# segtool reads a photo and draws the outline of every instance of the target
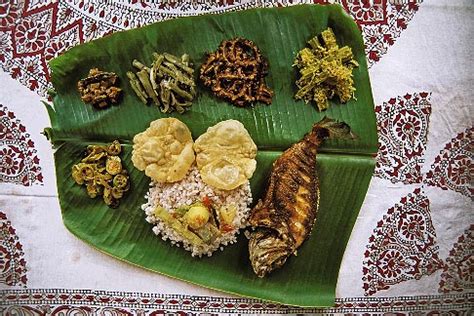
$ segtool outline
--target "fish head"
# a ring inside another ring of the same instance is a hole
[[[249,251],[251,264],[256,275],[261,278],[270,272],[282,266],[290,255],[294,252],[294,242],[291,237],[282,235],[274,230],[266,228],[258,228],[250,234],[249,241]]]

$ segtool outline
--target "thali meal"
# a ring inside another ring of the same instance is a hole
[[[351,136],[349,125],[326,118],[315,124],[310,132],[284,152],[273,164],[265,194],[251,210],[252,197],[249,181],[256,169],[257,146],[241,122],[231,119],[222,121],[211,127],[194,141],[188,127],[177,118],[162,118],[151,122],[149,128],[133,137],[132,164],[152,180],[143,205],[147,222],[153,224],[153,232],[177,247],[181,246],[193,256],[211,256],[213,252],[235,241],[240,229],[250,226],[251,230],[247,232],[250,261],[256,276],[261,277],[282,266],[310,235],[319,206],[319,184],[316,172],[316,151],[326,137]],[[222,41],[217,51],[209,54],[200,69],[200,80],[217,95],[240,108],[258,101],[270,104],[274,93],[266,85],[264,79],[268,72],[268,63],[256,45],[250,40],[239,37]],[[301,76],[296,83],[298,88],[295,98],[306,102],[315,101],[319,111],[327,109],[329,99],[337,95],[342,103],[347,102],[354,95],[352,69],[358,66],[348,45],[339,49],[334,33],[329,28],[308,42],[309,47],[302,49],[297,55],[295,62]],[[150,68],[136,59],[131,63],[139,71],[127,73],[132,89],[143,103],[153,102],[165,113],[175,111],[182,113],[190,107],[196,94],[196,87],[188,55],[179,57],[166,53],[153,53],[154,60]],[[129,178],[119,159],[120,144],[116,141],[109,146],[89,146],[87,157],[73,167],[72,176],[77,183],[86,185],[89,196],[102,195],[107,205],[116,207],[123,194],[130,186]],[[113,87],[117,80],[117,75],[92,69],[89,77],[80,81],[78,85],[85,101],[103,108],[115,100],[121,89]]]
[[[130,187],[130,180],[127,170],[125,169],[119,156],[121,152],[121,144],[116,140],[108,145],[88,145],[86,151],[86,157],[72,167],[72,177],[77,184],[86,186],[87,193],[89,197],[94,198],[98,196],[102,196],[105,203],[110,207],[115,208],[119,206],[120,200]]]
[[[83,102],[90,103],[95,107],[101,109],[105,108],[113,104],[117,104],[122,92],[121,88],[117,87],[118,81],[118,77],[115,73],[102,71],[97,68],[92,68],[89,72],[88,76],[77,83],[77,87]]]
[[[146,220],[154,225],[153,231],[165,240],[170,240],[173,245],[181,245],[194,256],[210,255],[216,250],[236,241],[236,236],[241,228],[246,227],[250,204],[252,200],[249,181],[256,166],[255,156],[257,148],[244,126],[240,122],[233,120],[223,121],[209,128],[207,132],[199,137],[194,144],[194,149],[197,153],[197,166],[194,162],[193,141],[187,125],[174,118],[163,118],[152,122],[146,131],[135,136],[132,157],[132,161],[137,169],[144,171],[153,180],[149,191],[146,196],[148,202],[142,206],[147,216]]]
[[[258,277],[263,277],[272,271],[282,266],[290,255],[295,254],[297,250],[310,234],[315,221],[319,205],[319,184],[316,172],[316,158],[317,150],[325,138],[332,137],[347,137],[351,135],[349,125],[325,118],[314,125],[311,131],[305,135],[303,139],[294,144],[281,155],[273,164],[264,198],[259,200],[252,210],[249,222],[254,229],[249,235],[249,250],[250,260],[254,271]]]
[[[250,105],[258,101],[268,104],[272,102],[273,91],[265,85],[265,77],[268,73],[268,62],[262,55],[258,47],[250,40],[238,37],[231,40],[226,40],[222,41],[217,51],[212,53],[208,54],[206,61],[202,64],[200,71],[200,78],[205,86],[209,87],[217,97],[224,99],[239,107]]]
[[[329,106],[328,100],[337,95],[341,103],[345,103],[353,97],[355,90],[352,70],[359,65],[354,58],[350,47],[346,46],[340,48],[337,43],[336,38],[330,27],[320,34],[321,41],[317,35],[307,42],[309,46],[301,50],[295,59],[294,64],[298,69],[300,77],[296,82],[298,89],[295,95],[295,99],[301,99],[308,103],[314,101],[320,111],[326,110]]]
[[[182,113],[191,106],[196,93],[196,86],[194,80],[194,70],[190,64],[188,54],[183,54],[180,58],[168,53],[159,54],[153,53],[154,60],[150,68],[137,60],[133,60],[132,65],[139,70],[135,73],[130,71],[127,74],[131,87],[142,102],[146,104],[150,101],[160,108],[163,113],[169,113],[175,110],[179,113]]]
[[[232,190],[245,183],[252,177],[257,165],[255,158],[257,153],[257,147],[242,123],[236,120],[226,120],[208,128],[207,132],[200,136],[196,141],[194,145],[194,149],[196,153],[196,162],[203,181],[207,184],[222,190]]]
[[[58,194],[64,225],[75,235],[98,250],[136,266],[206,287],[291,306],[310,307],[332,305],[341,260],[357,215],[369,186],[375,166],[374,155],[377,150],[377,126],[362,36],[356,23],[339,4],[290,6],[286,8],[258,8],[242,11],[175,19],[113,34],[71,49],[49,62],[54,90],[49,93],[53,104],[46,104],[52,127],[44,131],[54,147]],[[362,136],[357,140],[328,138],[351,136],[350,127]]]
[[[145,171],[145,174],[154,181],[161,182],[175,182],[183,179],[193,163],[195,158],[191,133],[186,125],[177,119],[173,118],[164,118],[151,122],[150,127],[143,132],[136,135],[133,139],[132,161],[134,166],[141,171]]]
[[[326,117],[313,125],[311,130],[299,141],[283,152],[273,164],[264,194],[252,208],[252,194],[249,181],[257,168],[257,146],[243,124],[234,118],[220,121],[194,140],[188,125],[175,118],[169,117],[153,120],[147,129],[133,136],[132,164],[150,178],[149,189],[145,196],[146,201],[141,207],[154,233],[173,245],[189,251],[193,257],[211,256],[215,251],[236,242],[240,230],[247,228],[249,260],[255,274],[261,278],[284,265],[310,235],[318,213],[320,194],[319,180],[316,171],[316,158],[318,149],[325,139],[332,137],[351,137],[349,125]],[[251,106],[257,102],[271,104],[274,92],[266,85],[265,78],[268,74],[269,63],[253,41],[240,37],[221,41],[217,50],[206,55],[204,63],[200,66],[199,79],[218,97],[238,107]],[[334,32],[329,28],[308,41],[307,46],[297,53],[294,64],[299,74],[295,99],[315,103],[319,111],[327,110],[330,100],[337,96],[341,103],[347,103],[355,94],[353,71],[358,65],[349,46],[339,47]],[[131,88],[144,104],[154,103],[163,113],[177,112],[181,114],[190,108],[197,94],[194,71],[187,54],[178,57],[172,54],[155,52],[150,66],[136,59],[131,64],[137,70],[126,72]],[[72,177],[77,184],[85,186],[90,198],[101,196],[108,207],[117,208],[123,195],[130,189],[130,178],[120,159],[121,145],[117,140],[108,145],[89,145],[84,158],[72,167]],[[105,108],[118,102],[122,90],[117,86],[118,74],[93,68],[77,85],[82,100],[98,108]]]

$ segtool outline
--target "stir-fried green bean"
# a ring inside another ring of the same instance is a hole
[[[127,76],[129,79],[130,84],[132,88],[141,101],[145,104],[147,104],[147,95],[145,91],[143,89],[137,77],[134,73],[129,71],[128,73],[127,71]]]
[[[189,57],[186,53],[179,58],[168,53],[159,54],[155,52],[153,55],[154,60],[150,67],[135,59],[131,65],[139,70],[136,74],[132,72],[127,72],[131,87],[142,102],[146,104],[150,100],[159,107],[162,112],[167,113],[171,112],[175,110],[179,113],[183,113],[186,109],[190,107],[196,94],[196,87],[194,77],[194,71],[189,62]]]
[[[137,76],[145,91],[148,97],[150,97],[157,106],[160,106],[160,103],[157,96],[158,96],[156,92],[153,88],[151,83],[149,79],[149,75],[145,69],[143,69],[138,72],[137,71]]]

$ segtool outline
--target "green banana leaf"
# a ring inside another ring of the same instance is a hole
[[[56,150],[55,157],[58,191],[64,224],[73,234],[93,247],[114,257],[149,270],[217,290],[298,306],[329,306],[333,304],[338,273],[343,253],[364,198],[374,169],[374,154],[377,148],[377,135],[373,103],[362,38],[358,27],[339,5],[305,5],[286,8],[256,9],[239,12],[183,18],[157,23],[138,29],[122,32],[73,48],[50,63],[54,88],[53,107],[47,105],[52,127],[45,130]],[[241,234],[237,243],[217,252],[210,258],[194,258],[181,248],[174,247],[154,235],[140,207],[148,189],[149,179],[131,164],[131,141],[134,135],[146,129],[151,121],[166,116],[153,106],[146,106],[139,101],[126,80],[126,72],[132,69],[131,63],[134,58],[147,63],[152,62],[152,52],[168,52],[178,55],[188,52],[197,69],[204,60],[206,53],[215,50],[222,40],[240,36],[253,40],[268,59],[271,70],[265,82],[276,92],[271,105],[258,104],[250,108],[237,108],[214,97],[209,90],[198,84],[198,96],[189,112],[182,114],[171,114],[187,124],[195,138],[217,122],[232,118],[242,122],[258,146],[257,169],[251,181],[254,202],[261,196],[273,161],[287,148],[309,131],[313,123],[326,116],[347,122],[358,137],[354,140],[328,140],[319,151],[317,166],[321,188],[320,210],[311,236],[285,266],[262,279],[257,278],[252,271],[248,257],[247,241]],[[296,72],[292,65],[295,56],[311,37],[329,27],[333,29],[340,45],[349,45],[361,67],[354,70],[356,98],[346,104],[332,103],[330,109],[323,113],[317,112],[314,106],[294,101]],[[84,149],[89,144],[106,143],[118,138],[124,145],[123,161],[131,176],[132,186],[118,209],[110,209],[99,199],[89,199],[84,188],[76,185],[70,175],[72,165],[78,162]],[[94,67],[118,73],[125,96],[120,105],[104,110],[97,110],[80,100],[75,84]]]

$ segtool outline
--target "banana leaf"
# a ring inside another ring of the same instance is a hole
[[[299,306],[329,306],[333,304],[338,273],[343,253],[364,198],[374,169],[374,154],[377,148],[377,138],[373,103],[362,38],[358,27],[339,5],[304,5],[285,8],[266,8],[214,15],[182,18],[158,23],[137,29],[116,33],[72,49],[50,62],[54,87],[53,106],[47,105],[52,127],[45,130],[55,148],[55,161],[58,192],[64,225],[76,236],[98,250],[139,267],[203,286],[235,294]],[[181,248],[174,247],[154,235],[140,207],[148,190],[149,180],[143,173],[134,168],[131,162],[131,141],[134,135],[146,129],[151,121],[166,116],[175,116],[187,124],[195,139],[216,122],[232,118],[242,122],[258,146],[257,169],[251,181],[254,202],[261,196],[273,161],[287,148],[309,131],[313,123],[326,116],[347,122],[358,137],[354,140],[328,140],[319,151],[317,165],[321,188],[320,210],[311,236],[285,266],[262,279],[257,278],[252,271],[248,257],[247,240],[241,234],[237,243],[208,258],[194,258]],[[270,71],[265,82],[276,92],[271,105],[257,104],[248,108],[238,108],[214,97],[209,90],[198,84],[198,96],[190,110],[184,114],[162,114],[157,107],[141,104],[126,80],[126,72],[132,69],[131,63],[134,58],[151,64],[153,52],[168,52],[178,55],[188,53],[196,68],[204,61],[206,53],[214,51],[222,40],[241,36],[254,41],[269,61]],[[296,71],[292,66],[295,56],[310,38],[328,28],[332,27],[340,45],[350,45],[360,66],[354,72],[356,91],[355,98],[344,105],[332,100],[330,109],[320,114],[313,105],[294,101]],[[132,180],[131,191],[122,199],[119,209],[110,209],[99,199],[89,199],[84,188],[76,185],[70,175],[72,165],[78,162],[84,149],[90,143],[98,144],[110,142],[116,138],[124,145],[123,160]],[[94,67],[118,73],[125,96],[120,104],[105,110],[97,110],[81,101],[75,85]]]

